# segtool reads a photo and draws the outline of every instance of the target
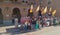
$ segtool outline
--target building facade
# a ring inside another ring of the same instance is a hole
[[[12,19],[17,15],[19,17],[23,17],[27,16],[28,10],[30,7],[32,3],[34,6],[34,7],[33,11],[34,15],[38,15],[37,14],[35,11],[38,5],[42,5],[40,6],[42,7],[48,6],[48,9],[50,7],[54,8],[52,10],[56,9],[57,11],[56,16],[59,17],[60,17],[60,13],[59,15],[60,11],[59,13],[60,6],[59,8],[60,4],[59,6],[60,0],[0,0],[0,23],[6,24],[10,23],[8,24],[12,24]]]

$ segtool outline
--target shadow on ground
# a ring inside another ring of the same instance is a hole
[[[5,34],[11,33],[9,35],[21,34],[32,32],[33,32],[37,31],[32,29],[33,30],[29,30],[25,31],[20,28],[8,28],[7,27],[6,32],[0,33],[0,35]]]
[[[31,29],[33,30],[28,30],[26,31],[20,28],[8,28],[7,27],[6,32],[0,33],[0,35],[5,34],[11,33],[10,34],[10,35],[21,34],[32,32],[33,32],[37,31],[35,30]]]
[[[10,29],[6,29],[7,33],[19,34],[30,32],[32,32],[37,31],[35,30],[31,29],[33,30],[28,30],[26,31],[20,28],[8,28]]]

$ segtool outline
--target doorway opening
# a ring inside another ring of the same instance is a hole
[[[0,7],[0,24],[3,24],[3,18],[2,9]]]
[[[18,23],[20,23],[21,13],[20,14],[20,9],[18,8],[14,8],[13,11],[13,15],[12,13],[13,20],[12,21],[14,24],[14,19],[17,18],[18,18]]]

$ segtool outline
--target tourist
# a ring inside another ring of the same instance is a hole
[[[32,29],[35,30],[36,22],[36,18],[32,18]]]
[[[28,9],[28,15],[26,15],[30,17],[31,19],[33,15],[33,12],[30,12],[30,9]]]
[[[36,24],[36,30],[40,29],[39,28],[39,24],[37,19]]]
[[[38,16],[41,16],[42,18],[42,14],[40,9],[38,12]]]
[[[40,18],[42,17],[39,17],[38,20],[39,26],[39,28],[40,30],[42,25],[41,24],[41,19]]]
[[[27,28],[28,21],[26,20],[25,22],[24,29],[25,33],[28,29]]]
[[[28,19],[27,29],[30,30],[31,30],[31,24]]]
[[[45,23],[44,17],[42,17],[42,24],[41,22],[42,26],[43,27],[44,27],[44,23]]]

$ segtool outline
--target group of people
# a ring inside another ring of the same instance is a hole
[[[32,11],[32,13],[28,12],[28,14],[27,17],[25,17],[23,18],[21,17],[21,19],[20,19],[21,21],[20,22],[21,23],[21,30],[28,31],[28,30],[37,30],[43,28],[43,27],[48,27],[54,25],[55,22],[57,21],[54,19],[54,17],[52,17],[52,14],[50,12],[43,15],[42,15],[40,10],[38,11],[38,16],[34,16]],[[30,10],[29,10],[30,11]]]
[[[38,18],[32,17],[33,18],[27,17],[26,20],[22,21],[21,22],[22,29],[23,27],[25,31],[30,30],[32,30],[35,29],[33,30],[37,29],[41,29],[42,25],[41,27],[41,21],[40,20],[42,19]]]
[[[35,30],[42,29],[44,27],[48,27],[53,25],[53,19],[51,18],[52,19],[45,17],[38,16],[40,17],[35,17],[33,16],[32,18],[28,17],[26,17],[24,21],[24,18],[21,22],[21,29],[25,31],[31,30]]]
[[[49,27],[50,26],[53,25],[53,18],[52,17],[43,16],[41,14],[38,14],[39,16],[36,17],[31,14],[31,15],[28,15],[27,17],[25,17],[25,19],[21,19],[22,21],[21,21],[21,27],[23,27],[21,28],[22,30],[24,29],[26,32],[27,30],[37,30],[43,28],[43,27]],[[49,15],[49,16],[51,16]],[[22,28],[23,28],[23,29]]]

